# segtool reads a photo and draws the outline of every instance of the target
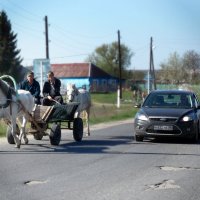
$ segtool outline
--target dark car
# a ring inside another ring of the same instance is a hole
[[[144,102],[141,106],[139,111],[135,114],[134,128],[136,141],[142,141],[146,137],[178,137],[189,138],[197,142],[199,138],[200,118],[200,107],[199,102],[195,93],[190,91],[178,90],[155,90],[150,93],[146,98]]]

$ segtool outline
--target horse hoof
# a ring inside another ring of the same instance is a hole
[[[90,133],[86,133],[86,137],[90,136]]]
[[[16,148],[20,149],[18,148],[20,148],[20,144],[16,144],[15,147]]]
[[[20,148],[21,142],[17,137],[15,141],[15,146],[16,148]]]
[[[24,138],[24,143],[27,144],[28,144],[29,141],[28,138]]]

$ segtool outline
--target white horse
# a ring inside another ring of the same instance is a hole
[[[89,136],[90,134],[89,119],[90,115],[91,99],[90,93],[87,90],[83,89],[77,89],[75,85],[76,84],[67,84],[67,97],[68,101],[73,102],[78,102],[80,103],[75,113],[75,118],[81,117],[80,116],[80,115],[84,110],[86,114],[86,121],[87,131],[86,136]]]
[[[3,118],[11,128],[12,135],[14,139],[16,146],[16,147],[20,148],[22,136],[26,145],[28,143],[28,139],[26,136],[25,127],[29,117],[28,115],[27,117],[27,113],[31,113],[34,106],[34,99],[30,92],[23,90],[18,90],[17,92],[12,88],[4,81],[0,78],[0,118]],[[21,128],[19,137],[17,134],[17,125],[16,127],[17,117],[21,123]],[[23,112],[25,108],[26,112]]]

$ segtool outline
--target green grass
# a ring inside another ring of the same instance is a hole
[[[0,120],[0,137],[5,136],[7,127],[6,123],[2,120]]]
[[[90,124],[94,124],[112,121],[122,120],[130,118],[133,118],[138,108],[134,108],[134,106],[132,100],[132,92],[128,91],[123,91],[122,96],[122,98],[120,108],[117,108],[116,104],[117,100],[117,93],[97,94],[91,94],[92,102],[92,104],[90,116]],[[0,121],[0,137],[1,137],[5,136],[7,127],[5,123],[6,122]]]
[[[122,96],[122,98],[120,108],[117,108],[117,93],[97,94],[91,94],[92,102],[91,112],[90,119],[90,123],[93,124],[111,121],[121,120],[129,118],[133,118],[137,110],[133,105],[132,96],[132,92],[130,91],[123,91]]]
[[[91,94],[92,102],[97,103],[101,103],[104,104],[102,103],[106,104],[107,103],[112,104],[116,104],[117,100],[117,93],[115,92],[116,93],[111,93],[101,94],[97,93],[95,94]],[[132,99],[132,92],[130,91],[123,91],[122,94],[122,102],[131,101]]]
[[[93,105],[91,109],[90,122],[92,124],[100,123],[104,122],[120,120],[131,118],[133,118],[137,110],[137,109],[132,106],[134,105],[121,105],[120,108],[118,108],[114,105],[104,104],[99,104],[97,105]]]

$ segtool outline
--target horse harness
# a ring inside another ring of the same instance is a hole
[[[12,96],[12,95],[16,95],[16,94],[15,90],[8,85],[3,81],[1,80],[3,82],[0,82],[1,83],[1,87],[2,91],[6,97],[6,99],[7,99],[5,103],[1,104],[0,102],[0,109],[4,109],[10,106],[10,113],[12,116],[12,109],[11,102],[13,101]]]

